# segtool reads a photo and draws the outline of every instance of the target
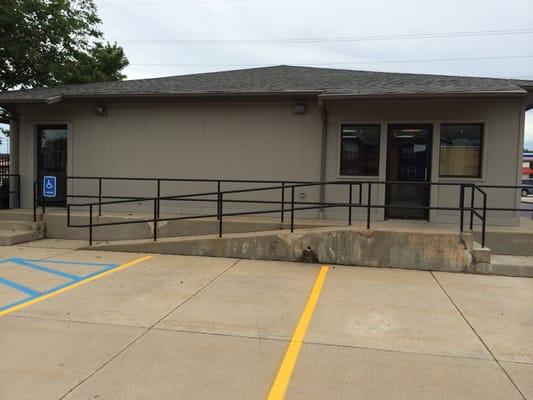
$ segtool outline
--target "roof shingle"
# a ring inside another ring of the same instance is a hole
[[[293,66],[275,66],[259,68],[175,76],[160,78],[105,82],[11,91],[0,93],[0,102],[8,103],[32,101],[46,101],[59,96],[63,98],[121,96],[147,96],[234,95],[254,94],[263,95],[305,93],[324,96],[331,95],[370,96],[397,95],[430,95],[508,93],[527,93],[526,88],[533,89],[533,81],[487,78],[361,71]]]

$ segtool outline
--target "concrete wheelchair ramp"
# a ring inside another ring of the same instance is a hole
[[[247,233],[225,234],[222,238],[212,235],[166,238],[162,238],[155,242],[151,240],[131,240],[102,243],[91,246],[85,249],[166,254],[226,257],[248,259],[322,263],[327,264],[406,268],[410,269],[458,272],[474,272],[473,265],[475,264],[473,235],[469,233],[461,235],[451,232],[403,230],[367,229],[347,227],[319,228],[301,229],[292,233],[287,230]]]

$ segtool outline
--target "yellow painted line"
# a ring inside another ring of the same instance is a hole
[[[283,400],[292,374],[306,333],[311,320],[329,269],[327,266],[322,266],[318,274],[310,294],[306,305],[301,315],[298,323],[294,331],[291,339],[270,391],[267,400]]]
[[[145,256],[138,258],[120,265],[116,267],[72,284],[45,295],[35,298],[24,303],[19,304],[12,307],[4,310],[0,312],[0,317],[29,306],[66,292],[83,285],[111,274],[142,262],[152,258],[152,256]]]

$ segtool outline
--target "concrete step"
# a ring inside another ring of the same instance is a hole
[[[37,222],[37,223],[26,221],[0,220],[0,245],[6,246],[42,239],[45,235],[45,222]]]
[[[37,231],[4,231],[0,230],[0,246],[9,246],[21,243],[42,239],[44,236],[43,234]]]
[[[33,211],[28,209],[8,209],[4,210],[0,210],[0,221],[29,221],[27,222],[33,221]],[[40,216],[40,212],[38,212],[38,217]]]
[[[491,260],[491,273],[498,275],[533,278],[533,256],[521,256],[499,255],[492,255]]]
[[[45,226],[44,222],[21,221],[17,220],[8,220],[4,221],[0,220],[0,230],[5,231],[31,231],[44,230],[44,226]]]

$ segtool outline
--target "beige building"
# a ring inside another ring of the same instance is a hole
[[[372,204],[383,206],[372,211],[373,218],[413,218],[437,222],[457,222],[458,211],[428,208],[458,207],[459,185],[431,186],[412,182],[519,186],[521,177],[525,111],[533,105],[533,81],[385,73],[283,66],[152,79],[77,85],[0,93],[0,105],[12,114],[12,172],[21,175],[21,207],[33,207],[33,182],[44,174],[58,177],[58,195],[50,201],[60,207],[67,202],[67,195],[97,194],[98,181],[73,177],[156,177],[159,178],[372,182]],[[333,184],[295,189],[298,201],[323,202],[348,201],[348,186]],[[104,181],[103,196],[154,196],[154,182]],[[487,188],[489,207],[517,208],[520,204],[520,190]],[[177,195],[213,191],[213,182],[162,183],[161,195]],[[214,209],[213,202],[165,202],[161,205],[163,212],[198,213]],[[490,211],[488,224],[518,224],[519,212]],[[308,217],[345,218],[346,207],[300,212]],[[279,191],[250,193],[246,199],[279,200]],[[227,207],[231,210],[250,210],[260,206],[234,203]],[[124,209],[151,208],[141,201],[120,206]],[[366,209],[354,209],[354,218],[366,218]],[[368,184],[361,185],[363,205],[368,198]],[[251,184],[224,184],[224,189],[253,186]],[[359,200],[359,184],[353,187],[354,202]],[[69,197],[68,203],[81,202],[84,199]],[[466,189],[465,202],[469,204],[470,191]],[[385,185],[384,181],[399,182]]]

